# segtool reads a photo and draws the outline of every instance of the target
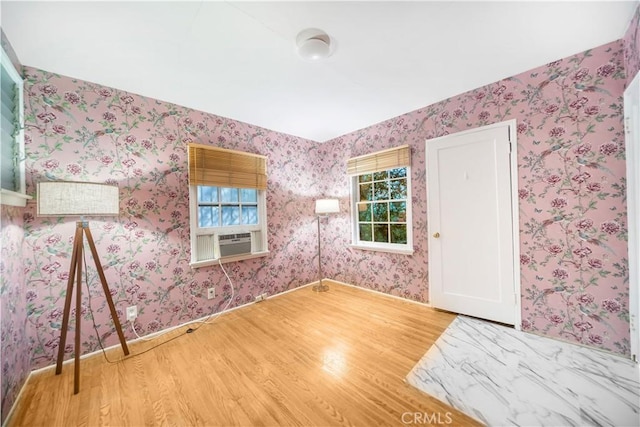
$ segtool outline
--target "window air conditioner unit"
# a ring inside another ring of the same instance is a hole
[[[217,241],[216,250],[217,248],[216,258],[222,258],[247,254],[251,254],[252,250],[252,244],[251,233],[239,233],[237,234],[225,234],[217,235]]]

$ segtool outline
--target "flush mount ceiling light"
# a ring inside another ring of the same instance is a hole
[[[334,47],[331,39],[324,31],[314,28],[310,28],[300,32],[296,38],[297,51],[299,56],[305,60],[314,62],[319,61],[328,57],[333,53]]]

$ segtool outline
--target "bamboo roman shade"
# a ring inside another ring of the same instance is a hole
[[[263,190],[267,189],[266,156],[197,144],[189,144],[189,185],[205,185],[238,188],[252,188]]]
[[[352,158],[347,161],[347,173],[350,175],[358,175],[391,169],[399,167],[406,167],[411,165],[411,150],[408,144],[398,147],[370,154]]]

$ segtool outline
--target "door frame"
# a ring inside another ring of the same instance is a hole
[[[425,140],[425,165],[428,165],[429,147],[429,143],[446,139],[453,136],[456,137],[481,131],[498,128],[504,128],[508,133],[510,144],[510,150],[509,169],[511,196],[512,240],[513,260],[512,258],[513,274],[513,283],[515,299],[514,310],[514,329],[521,330],[522,317],[521,306],[522,295],[521,291],[520,244],[518,183],[517,126],[516,119],[511,119],[506,121],[462,131],[431,139]],[[427,227],[428,231],[427,238],[432,234],[431,223],[427,217]],[[427,198],[427,203],[429,199],[428,192],[428,181],[426,186]],[[431,287],[429,284],[429,301],[431,301]],[[430,259],[430,254],[428,240],[427,246]],[[427,215],[429,210],[427,207]]]
[[[629,322],[630,344],[630,356],[637,364],[640,344],[640,315],[640,222],[637,217],[640,212],[640,168],[638,168],[638,162],[640,158],[640,119],[638,115],[640,108],[640,73],[638,73],[625,90],[623,96],[625,136],[625,142],[627,189],[627,207],[629,282]]]

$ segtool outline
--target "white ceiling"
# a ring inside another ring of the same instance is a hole
[[[0,1],[1,26],[23,64],[136,93],[321,142],[428,105],[432,103],[622,37],[638,1],[561,2],[437,2],[429,1],[395,2],[364,1],[356,2],[229,2],[211,1],[189,2],[54,2]],[[321,28],[335,40],[335,53],[322,63],[306,63],[295,54],[295,38],[299,31],[310,27]]]

